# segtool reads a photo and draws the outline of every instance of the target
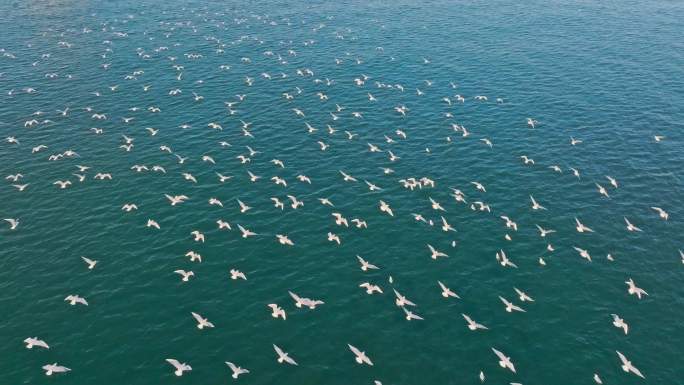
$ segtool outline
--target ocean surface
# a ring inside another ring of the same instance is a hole
[[[6,1],[0,2],[0,218],[19,219],[17,228],[0,222],[0,384],[299,384],[478,384],[481,371],[487,384],[593,384],[594,373],[606,384],[684,384],[684,265],[678,249],[684,249],[684,4],[680,1],[258,1]],[[315,309],[297,308],[287,291],[326,302]],[[425,319],[407,321],[392,289],[418,305],[406,308]],[[337,226],[333,213],[366,221],[368,228]],[[627,356],[646,378],[623,372],[616,350]],[[432,179],[436,186],[406,189],[399,179]],[[356,364],[348,343],[366,352],[374,366]],[[273,343],[289,353],[300,365],[278,364]],[[193,369],[176,378],[167,357],[188,363]],[[517,373],[501,367],[492,347],[510,356]],[[41,366],[55,362],[72,370],[47,376]],[[216,326],[198,331],[191,311],[204,316]],[[648,293],[640,299],[626,291],[629,278]],[[50,348],[24,348],[26,337],[42,338]],[[234,381],[225,360],[250,370]],[[86,298],[88,305],[71,306],[63,299],[72,293]],[[286,310],[287,321],[270,316],[270,302]],[[442,298],[437,280],[451,288],[461,298]],[[380,285],[384,294],[366,295],[362,282]],[[469,331],[463,313],[489,329]],[[612,325],[614,313],[629,324],[629,334]],[[189,196],[187,202],[172,206],[164,194]],[[526,310],[507,313],[499,295]],[[502,266],[495,257],[501,249],[517,267]],[[380,267],[362,272],[357,255]],[[535,302],[521,302],[513,288],[524,290]],[[229,270],[242,270],[248,280],[231,280]],[[295,246],[278,244],[275,234],[286,234]],[[181,281],[177,268],[195,272],[188,282]],[[428,243],[449,257],[431,259]],[[595,232],[576,232],[575,217]],[[259,235],[243,239],[238,224]],[[201,253],[202,263],[189,261],[186,252]],[[541,238],[536,225],[557,231]],[[379,210],[380,200],[390,205],[393,216]],[[230,223],[232,230],[218,230],[219,218]],[[99,261],[89,271],[81,256]],[[452,188],[460,190],[466,203],[456,202]],[[288,194],[305,203],[293,210]],[[271,196],[285,202],[285,209],[274,208]],[[547,210],[532,210],[530,195]],[[574,247],[587,250],[593,260],[583,259]],[[204,243],[194,241],[193,229],[205,235]],[[651,207],[660,207],[670,215],[666,221]],[[111,173],[112,180],[94,179],[96,173]],[[489,205],[491,212],[479,211],[476,200]],[[456,231],[442,231],[442,216]],[[518,227],[509,229],[501,216],[508,216]],[[328,231],[340,236],[340,244],[328,240]],[[625,218],[642,230],[628,232]],[[138,210],[122,211],[123,204],[137,204]],[[238,199],[253,208],[240,213]],[[149,218],[158,222],[160,229],[145,226]],[[233,177],[221,184],[215,172]],[[133,165],[146,165],[149,171],[134,172]],[[287,186],[275,185],[273,176],[285,179]],[[317,198],[329,198],[334,207],[321,204]],[[341,170],[359,181],[344,181]],[[22,173],[16,183],[4,177]],[[433,210],[430,197],[445,210]],[[53,182],[71,181],[64,190]],[[371,192],[365,180],[382,189]],[[248,171],[262,178],[252,183]],[[599,194],[597,182],[610,197]]]

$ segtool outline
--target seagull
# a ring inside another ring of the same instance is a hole
[[[412,319],[418,320],[422,320],[424,319],[420,316],[415,314],[409,310],[404,307],[402,307],[402,308],[406,315],[406,320],[409,321],[414,320]]]
[[[276,234],[276,238],[278,239],[279,243],[285,245],[294,246],[294,242],[289,239],[286,235]]]
[[[468,329],[472,330],[470,331],[475,331],[479,329],[485,330],[489,329],[485,326],[476,322],[469,317],[468,315],[464,314],[462,314],[463,318],[465,319],[468,324]]]
[[[370,269],[379,269],[378,267],[368,262],[358,255],[356,255],[357,258],[361,265],[361,269],[362,271],[366,271]]]
[[[636,295],[640,300],[642,297],[642,295],[648,295],[648,293],[644,290],[636,286],[636,285],[633,280],[633,279],[630,278],[629,280],[624,282],[628,285],[628,293],[631,295]]]
[[[45,370],[45,374],[48,376],[52,375],[54,373],[65,373],[71,371],[71,369],[64,366],[59,365],[56,363],[52,363],[54,364],[48,364],[43,366],[42,369]]]
[[[190,261],[193,262],[196,260],[197,260],[201,263],[202,262],[202,258],[201,255],[193,251],[189,251],[184,255],[190,257]]]
[[[231,269],[230,272],[232,281],[233,280],[241,279],[243,280],[247,280],[246,275],[242,272],[236,269]]]
[[[201,330],[205,328],[205,327],[210,328],[214,328],[214,325],[205,318],[198,314],[199,313],[191,312],[192,315],[198,323],[197,328]]]
[[[503,296],[499,296],[499,298],[506,306],[506,311],[510,313],[514,311],[525,312],[525,310],[502,297]]]
[[[547,237],[545,236],[551,233],[555,233],[557,231],[553,230],[549,230],[545,229],[538,225],[534,225],[538,228],[541,237]]]
[[[318,200],[322,203],[320,204],[327,205],[333,207],[334,207],[333,203],[327,198],[318,198]]]
[[[245,213],[247,211],[251,209],[251,208],[252,207],[248,206],[238,199],[237,200],[237,201],[240,207],[240,211],[241,213]]]
[[[394,216],[393,212],[389,205],[385,202],[381,200],[379,201],[380,205],[380,211],[385,212],[391,216]]]
[[[592,232],[594,231],[590,228],[584,225],[580,222],[578,218],[575,217],[576,227],[577,232],[583,233],[584,232]]]
[[[651,209],[655,210],[659,215],[661,219],[668,220],[669,216],[669,215],[666,211],[661,208],[657,207],[651,207]]]
[[[610,198],[610,197],[607,191],[604,187],[597,183],[595,183],[596,186],[600,194],[608,198]]]
[[[184,203],[185,200],[189,199],[188,197],[184,195],[180,195],[172,196],[168,194],[164,194],[166,198],[170,201],[171,205],[174,206],[181,203]]]
[[[78,303],[83,305],[88,306],[88,305],[87,301],[83,298],[77,295],[68,295],[64,300],[64,301],[68,301],[70,305],[74,306]]]
[[[185,363],[180,363],[178,360],[174,359],[166,359],[167,362],[172,365],[175,369],[174,374],[177,376],[182,376],[184,371],[191,371],[192,367],[189,365]]]
[[[30,337],[25,339],[23,342],[26,343],[26,348],[31,350],[34,346],[41,347],[46,349],[50,349],[48,345],[45,341],[41,340],[36,337]]]
[[[339,236],[331,232],[329,232],[328,231],[327,236],[328,241],[335,242],[339,245],[341,244],[341,240],[340,240]]]
[[[628,373],[631,372],[636,375],[642,378],[645,378],[643,374],[637,368],[632,365],[631,361],[627,360],[627,359],[621,352],[617,351],[616,351],[617,354],[622,363],[621,367],[624,371]]]
[[[25,190],[29,185],[28,183],[26,184],[21,185],[19,184],[12,184],[12,186],[16,188],[20,192]]]
[[[514,289],[519,296],[520,301],[524,302],[528,301],[530,302],[534,302],[534,299],[533,299],[528,295],[524,292],[514,287]]]
[[[348,181],[357,182],[357,179],[356,179],[350,175],[349,175],[344,172],[340,170],[341,171],[339,171],[342,176],[344,181]]]
[[[203,243],[205,242],[205,238],[204,234],[196,230],[195,230],[190,233],[194,236],[194,241]]]
[[[190,271],[186,271],[181,269],[177,270],[176,270],[173,272],[182,276],[182,279],[180,279],[184,282],[188,282],[190,277],[193,276],[194,276],[194,272]]]
[[[241,368],[242,367],[237,366],[231,362],[225,362],[230,368],[231,369],[233,373],[231,377],[235,379],[237,379],[239,375],[249,373],[249,370]]]
[[[600,385],[603,384],[603,383],[599,376],[597,375],[599,374],[594,373],[593,379],[595,382],[596,383]]]
[[[360,283],[359,287],[365,288],[367,294],[372,295],[374,292],[383,293],[382,289],[379,286],[371,284],[369,282],[365,282],[361,284]]]
[[[276,304],[268,304],[268,305],[272,310],[272,317],[275,318],[281,317],[284,320],[286,320],[286,314],[285,310]]]
[[[400,307],[403,307],[407,305],[412,306],[417,306],[412,302],[402,295],[395,289],[393,289],[394,292],[396,297],[395,304]]]
[[[618,328],[622,328],[626,336],[627,333],[628,335],[628,330],[629,328],[627,323],[625,323],[624,319],[620,318],[617,314],[610,314],[613,318],[613,325]]]
[[[68,180],[67,181],[63,181],[59,180],[54,182],[53,181],[53,185],[60,185],[58,186],[62,189],[68,188],[67,187],[72,184],[72,182]]]
[[[444,298],[454,297],[455,298],[461,298],[457,294],[447,287],[442,283],[442,282],[438,281],[437,282],[442,291],[441,294]]]
[[[492,347],[492,351],[496,354],[499,359],[499,365],[503,368],[507,368],[513,372],[513,373],[517,373],[514,366],[510,359],[510,357],[505,356],[503,353],[498,350]]]
[[[530,196],[530,199],[532,203],[532,209],[535,210],[546,210],[546,208],[538,203],[531,194]]]
[[[238,224],[239,225],[237,225],[242,234],[242,238],[247,238],[250,236],[252,236],[257,235],[257,234],[245,228]]]
[[[371,360],[366,356],[365,352],[361,351],[357,348],[354,346],[350,344],[348,344],[348,346],[355,356],[355,361],[359,364],[368,364],[369,366],[373,366],[373,364]]]
[[[431,253],[431,258],[435,260],[439,257],[448,257],[448,255],[435,249],[434,247],[429,244],[427,244],[427,246],[429,249]]]
[[[627,226],[626,227],[628,231],[633,232],[641,232],[642,230],[634,225],[625,217],[624,216],[624,220]]]
[[[483,192],[486,192],[485,186],[478,182],[471,182],[476,188],[477,189]]]
[[[579,253],[582,258],[586,259],[590,262],[592,261],[591,257],[587,250],[579,248],[580,247],[573,246],[574,249]]]
[[[276,352],[278,356],[277,362],[280,363],[287,363],[293,365],[298,365],[296,361],[290,357],[289,357],[288,353],[285,352],[280,348],[277,345],[273,344],[273,347]]]
[[[15,230],[19,224],[19,219],[11,218],[5,218],[4,221],[8,222],[10,226],[10,230]]]
[[[88,265],[88,269],[92,270],[98,262],[99,261],[93,260],[88,258],[83,256],[84,257],[81,257],[84,262]]]

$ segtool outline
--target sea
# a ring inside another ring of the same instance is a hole
[[[684,207],[684,2],[666,0],[392,1],[2,0],[0,12],[0,218],[19,219],[17,228],[0,222],[0,384],[148,385],[153,384],[396,385],[479,384],[481,371],[486,384],[564,385],[593,384],[595,374],[606,384],[684,384]],[[417,305],[405,307],[424,319],[408,321],[395,302],[395,290]],[[325,302],[314,309],[296,307],[288,292]],[[367,222],[367,229],[335,224],[333,213]],[[616,350],[624,354],[645,378],[623,371]],[[358,365],[348,343],[366,352],[374,365]],[[274,344],[290,354],[298,366],[277,363]],[[175,377],[169,357],[189,364],[193,370]],[[510,357],[516,372],[500,367],[492,347]],[[72,370],[47,376],[41,367],[54,362]],[[199,330],[190,312],[205,316],[216,327]],[[27,336],[43,339],[50,349],[24,347]],[[433,180],[435,185],[406,188],[399,180]],[[235,380],[225,362],[232,362],[250,371]],[[628,293],[628,279],[647,292],[641,299]],[[287,320],[272,318],[268,303],[285,309]],[[462,313],[489,328],[469,331]],[[630,325],[628,334],[613,325],[613,313]],[[188,196],[185,203],[172,206],[164,194]],[[67,295],[81,295],[89,306],[67,304]],[[439,280],[461,298],[442,298]],[[378,285],[384,293],[366,294],[360,283]],[[499,296],[526,310],[508,313]],[[362,272],[357,255],[380,268]],[[496,258],[501,251],[518,267],[502,266]],[[275,234],[287,235],[295,246],[278,244]],[[188,282],[181,281],[178,269],[195,272]],[[232,280],[229,270],[243,271],[247,280]],[[429,245],[449,256],[432,260]],[[237,224],[258,234],[243,239]],[[187,251],[200,253],[203,262],[190,262]],[[576,218],[594,232],[576,232]],[[380,200],[390,205],[393,216],[379,210]],[[230,223],[232,230],[218,230],[217,219]],[[514,287],[535,300],[521,302]],[[293,210],[288,194],[305,204]],[[442,231],[442,216],[456,231]],[[587,250],[593,260],[583,259],[575,248]],[[81,256],[98,261],[90,271]],[[205,242],[194,241],[194,229],[205,235]],[[285,202],[284,209],[275,208],[271,196]],[[536,225],[556,232],[541,237]],[[546,209],[533,210],[530,195]],[[137,204],[138,210],[122,211],[123,204]],[[93,178],[98,173],[111,173],[111,180]],[[240,213],[237,199],[252,208]],[[288,186],[273,184],[273,177],[283,178]],[[221,184],[215,173],[233,177]],[[625,218],[641,231],[628,231]],[[328,240],[328,233],[339,236],[340,244]],[[328,198],[335,207],[323,205],[318,198]],[[665,221],[652,206],[669,213]],[[70,180],[63,190],[53,182]],[[358,181],[344,181],[340,170]],[[161,228],[146,227],[149,218]],[[215,197],[224,207],[207,203]],[[4,177],[21,173],[16,182]],[[503,215],[516,224],[507,228]],[[366,181],[381,188],[371,192]],[[248,171],[261,178],[252,183]]]

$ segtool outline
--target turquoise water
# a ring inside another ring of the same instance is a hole
[[[226,360],[251,370],[237,381],[258,384],[473,384],[483,370],[487,383],[560,384],[593,383],[594,372],[607,384],[675,384],[683,378],[684,265],[677,249],[684,249],[682,158],[684,99],[682,25],[684,5],[675,1],[394,2],[111,2],[65,1],[0,2],[0,122],[1,218],[19,218],[14,231],[4,220],[0,229],[0,381],[4,384],[79,384],[232,383]],[[425,320],[408,322],[394,302],[393,287],[418,305],[412,310]],[[296,308],[287,291],[326,302],[314,310]],[[434,179],[436,187],[407,190],[397,180],[414,177]],[[366,229],[336,226],[332,212],[367,221]],[[622,371],[615,350],[622,351],[645,376],[645,380]],[[296,367],[277,364],[272,344],[282,347],[300,364]],[[511,356],[518,373],[499,368],[492,346]],[[189,363],[194,370],[176,379],[166,357]],[[347,343],[366,351],[375,366],[357,365]],[[46,377],[40,367],[56,362],[73,371]],[[51,349],[26,349],[22,342],[28,336],[46,340]],[[626,292],[629,277],[650,294],[640,300]],[[267,303],[277,303],[287,311],[287,321],[272,319]],[[468,331],[462,312],[490,328],[485,331]],[[216,327],[198,330],[190,312],[202,314]],[[506,313],[499,295],[525,308],[525,313]],[[90,306],[71,306],[62,300],[71,293],[85,297]],[[381,286],[385,294],[367,295],[358,285],[365,281]],[[519,268],[501,267],[494,256],[502,249]],[[448,300],[440,296],[439,279],[462,297]],[[629,335],[612,325],[612,312],[629,323]],[[167,173],[131,171],[132,165],[162,166]],[[164,194],[189,196],[187,202],[172,207]],[[357,253],[381,269],[362,272]],[[20,192],[5,175],[24,174],[17,184],[30,184]],[[473,201],[487,202],[492,213],[470,210]],[[195,276],[183,284],[175,269],[193,270]],[[450,256],[432,261],[427,243]],[[462,189],[468,204],[456,203],[450,188]],[[513,287],[526,291],[536,302],[520,302]],[[575,232],[575,216],[596,232]],[[230,268],[245,272],[247,281],[230,280]],[[79,155],[50,162],[49,157],[69,150]],[[251,123],[252,138],[242,135],[240,119]],[[296,196],[305,206],[292,210],[286,195]],[[279,244],[274,234],[287,234],[295,246]],[[395,217],[379,211],[379,200],[389,203]],[[243,165],[236,156],[250,156],[246,145],[259,152]],[[442,232],[440,214],[458,231]],[[582,259],[573,247],[588,249],[593,262]],[[518,230],[506,229],[502,214],[517,222]],[[218,231],[217,219],[229,221],[232,231]],[[644,231],[627,232],[623,216]],[[237,224],[259,235],[242,239]],[[548,210],[531,210],[530,194]],[[535,225],[557,231],[541,239]],[[202,254],[202,263],[190,262],[188,250]],[[77,164],[91,167],[79,183]],[[410,213],[419,213],[436,225],[415,221]],[[662,220],[651,206],[667,210],[670,219]],[[285,210],[275,209],[271,196],[286,202]],[[452,122],[466,127],[470,136],[452,130]],[[125,152],[123,134],[133,139],[133,149]],[[429,198],[441,203],[446,212],[433,211]],[[192,230],[205,234],[205,243],[194,242]],[[341,245],[327,241],[328,231],[340,236]],[[273,175],[286,179],[287,188],[272,183]],[[89,271],[81,255],[99,262]],[[339,169],[359,179],[344,183]],[[93,179],[97,172],[112,174],[112,180]],[[58,180],[73,182],[66,190],[52,184]],[[121,211],[125,203],[136,203],[138,211]],[[158,230],[144,226],[149,218],[161,224]],[[599,195],[595,182],[606,188],[610,198]],[[237,198],[253,208],[241,214]],[[187,160],[181,165],[162,145]],[[329,198],[336,207],[323,206],[316,198]],[[223,201],[223,208],[207,204],[211,197]],[[364,74],[370,77],[362,87],[353,82]],[[393,109],[404,104],[409,110],[404,117]],[[234,177],[220,184],[215,172]],[[539,122],[534,130],[526,125],[528,116]],[[476,190],[471,181],[482,182],[487,193]],[[534,159],[535,165],[523,165],[522,154]],[[105,113],[107,120],[93,120],[92,113]],[[185,180],[181,173],[192,173],[198,183]],[[299,174],[310,177],[311,185],[295,179]],[[383,189],[370,192],[364,179]],[[252,184],[246,171],[263,177]],[[232,116],[223,102],[236,102]],[[209,122],[221,124],[223,131],[209,129]],[[605,175],[616,178],[619,188],[612,187]],[[405,91],[377,85],[402,85]],[[314,76],[297,75],[308,67]],[[306,122],[319,130],[308,134]],[[388,150],[401,158],[390,162]],[[369,152],[369,142],[382,152]],[[330,146],[321,152],[318,140]]]

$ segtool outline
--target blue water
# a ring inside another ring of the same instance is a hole
[[[232,383],[226,360],[251,370],[236,381],[257,384],[473,384],[482,370],[488,383],[559,384],[591,383],[596,372],[605,384],[675,384],[683,378],[684,265],[678,249],[684,249],[683,168],[684,88],[683,3],[675,1],[491,1],[371,2],[58,1],[0,2],[0,176],[0,218],[19,218],[16,230],[4,221],[0,227],[0,384],[70,384]],[[408,321],[394,302],[393,288],[410,298],[423,321]],[[287,291],[326,302],[314,310],[296,308]],[[332,212],[367,221],[366,229],[336,226]],[[398,179],[431,178],[436,186],[408,191]],[[300,364],[296,367],[278,364],[271,344],[278,344]],[[615,350],[623,352],[647,379],[623,372]],[[193,370],[176,379],[166,357],[189,363]],[[517,374],[499,367],[492,346],[512,358]],[[357,365],[347,343],[366,351],[374,366]],[[26,349],[22,342],[28,336],[45,340],[51,349]],[[629,277],[649,293],[640,300],[626,292]],[[41,366],[56,362],[72,370],[46,377]],[[198,331],[191,311],[208,318],[217,327]],[[490,328],[485,331],[468,331],[462,312]],[[268,303],[276,303],[287,311],[287,321],[272,319]],[[378,284],[385,293],[370,296],[357,286],[364,281]],[[525,313],[506,313],[499,295],[526,309]],[[502,249],[519,268],[501,267],[494,256]],[[62,300],[72,293],[86,298],[89,306],[71,306]],[[440,296],[439,279],[462,297],[448,300]],[[629,323],[629,334],[611,325],[613,312]],[[131,171],[132,165],[162,166],[167,173]],[[185,203],[171,207],[164,194],[189,196]],[[357,253],[381,269],[362,272]],[[193,270],[195,276],[183,284],[175,269]],[[492,213],[471,210],[474,200],[488,203]],[[432,261],[427,243],[450,257]],[[525,290],[535,301],[521,303],[513,288]],[[230,280],[230,268],[245,272],[247,281]],[[451,188],[463,190],[467,204],[456,203]],[[595,232],[577,233],[575,216]],[[305,206],[293,210],[286,195],[296,196]],[[392,206],[393,218],[379,210],[380,199]],[[242,239],[237,223],[259,234]],[[279,244],[274,234],[286,234],[296,245]],[[79,155],[51,161],[49,157],[69,150]],[[582,259],[573,247],[589,250],[593,262]],[[202,254],[203,262],[189,262],[188,250]],[[467,127],[468,137],[452,130],[452,122]],[[530,194],[548,210],[531,210]],[[253,138],[242,135],[240,119],[248,123]],[[229,221],[232,231],[218,230],[216,220]],[[540,238],[536,224],[557,232]],[[502,214],[516,222],[518,230],[506,228]],[[441,231],[442,215],[457,231]],[[271,196],[286,202],[285,210],[274,208]],[[624,217],[644,231],[629,233]],[[205,243],[194,242],[193,229],[205,234]],[[446,212],[432,210],[429,198],[441,203]],[[421,214],[435,225],[415,221],[411,213]],[[112,180],[94,180],[95,173],[111,173]],[[342,244],[327,241],[327,232],[338,234]],[[81,255],[99,262],[89,271]],[[670,217],[663,221],[652,206],[664,209]],[[286,179],[287,187],[273,184],[273,175]],[[339,169],[359,180],[344,183]],[[121,211],[125,203],[136,203],[138,211]],[[158,221],[160,230],[144,226],[149,218]],[[253,208],[241,214],[237,198]],[[316,198],[329,198],[336,207],[323,206]],[[596,183],[606,188],[610,199],[598,194]],[[56,180],[72,182],[65,190],[53,184]],[[15,183],[3,177],[18,173],[24,176]],[[163,144],[186,161],[159,150]],[[211,197],[221,200],[224,208],[207,204]],[[234,177],[220,184],[215,172]],[[473,180],[484,184],[487,193],[474,189]],[[525,123],[528,117],[539,122],[533,130]],[[383,189],[370,192],[364,179]],[[297,175],[307,175],[313,183],[298,182]],[[211,121],[222,125],[222,131],[206,127]],[[238,155],[250,156],[251,162],[241,165]],[[534,159],[534,165],[524,165],[521,155]],[[612,187],[605,175],[616,178],[619,188]],[[198,183],[187,181],[181,173],[191,173]],[[134,140],[128,153],[123,135]],[[246,171],[262,177],[252,184]],[[22,192],[11,185],[29,183]],[[369,76],[361,87],[353,80]],[[405,117],[394,109],[409,107]],[[387,150],[401,158],[392,163]],[[225,102],[235,102],[231,116]],[[319,130],[308,134],[306,122]],[[80,174],[77,164],[91,168]],[[368,142],[381,149],[371,153]]]

